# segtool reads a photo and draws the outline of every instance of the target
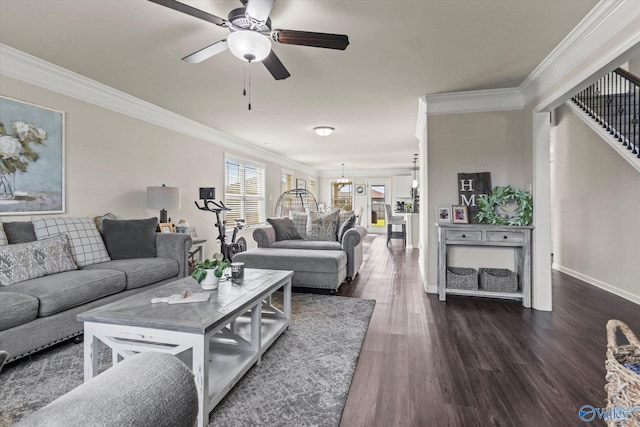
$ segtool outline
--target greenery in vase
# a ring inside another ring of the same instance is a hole
[[[213,255],[213,260],[207,259],[203,261],[196,260],[195,263],[194,270],[191,276],[193,278],[200,284],[205,278],[208,270],[214,270],[215,277],[220,278],[228,267],[230,267],[230,263],[228,261],[224,260],[222,255],[218,253]]]
[[[477,205],[478,211],[475,217],[480,223],[498,225],[508,225],[519,226],[528,225],[532,223],[533,203],[532,197],[529,193],[511,186],[495,186],[490,195],[483,195],[477,198]],[[513,202],[517,203],[517,214],[513,216],[499,215],[495,208]]]

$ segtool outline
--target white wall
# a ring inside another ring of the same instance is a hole
[[[557,125],[555,130],[554,165],[554,180],[555,184],[552,203],[554,207],[554,267],[636,302],[640,304],[640,286],[637,269],[640,252],[640,229],[637,224],[640,207],[640,174],[608,145],[565,105],[556,109]]]
[[[164,185],[181,187],[181,208],[170,210],[169,215],[175,223],[183,218],[196,228],[199,236],[208,239],[205,253],[208,257],[217,250],[215,216],[211,213],[198,210],[193,203],[198,197],[198,187],[216,187],[216,197],[221,200],[224,189],[224,152],[233,152],[218,145],[163,128],[128,116],[4,76],[0,76],[1,93],[6,96],[65,112],[66,174],[66,216],[95,216],[110,212],[119,218],[143,218],[160,215],[158,211],[146,209],[146,186]],[[265,162],[263,158],[242,152],[236,154],[266,164],[266,214],[271,217],[280,192],[280,164]],[[30,220],[31,216],[2,216],[3,221]],[[245,233],[249,245],[254,243],[249,229]],[[295,171],[296,177],[307,179],[307,173]]]

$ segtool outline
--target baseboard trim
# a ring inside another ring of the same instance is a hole
[[[640,295],[635,295],[628,291],[619,288],[608,283],[603,282],[599,280],[555,263],[553,263],[552,268],[594,286],[609,292],[634,303],[640,305]]]

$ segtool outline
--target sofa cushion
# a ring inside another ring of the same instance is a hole
[[[67,235],[60,235],[48,239],[26,243],[0,246],[0,285],[7,286],[28,280],[56,273],[77,269],[69,248]]]
[[[103,238],[111,260],[138,258],[151,258],[156,257],[156,238],[157,218],[131,220],[121,220],[103,219]]]
[[[177,276],[179,273],[179,266],[176,260],[164,258],[138,258],[134,259],[113,260],[108,262],[98,264],[94,264],[83,268],[83,270],[116,270],[125,274],[126,278],[126,289],[133,289],[148,285],[159,281]]]
[[[326,241],[304,240],[286,240],[273,243],[269,248],[288,249],[299,249],[322,250],[341,250],[342,248],[341,244],[336,241]]]
[[[75,270],[29,280],[13,286],[11,290],[33,296],[40,301],[38,317],[48,316],[124,290],[126,285],[126,278],[124,273],[114,270]]]
[[[5,291],[0,293],[0,331],[5,330],[23,324],[27,323],[35,319],[38,314],[38,308],[39,302],[37,298],[24,294],[16,292]]]
[[[342,242],[344,234],[345,234],[347,230],[354,227],[356,219],[356,218],[355,214],[353,214],[339,226],[338,233],[337,237],[339,242]]]
[[[297,231],[291,219],[287,217],[283,217],[279,218],[268,218],[267,221],[274,229],[276,237],[276,241],[291,240],[301,240],[302,238]]]
[[[9,244],[24,243],[31,242],[37,240],[37,238],[34,230],[33,223],[29,221],[13,221],[3,223],[3,228],[6,234]]]
[[[62,234],[67,234],[69,237],[71,251],[78,266],[81,267],[92,264],[102,262],[109,261],[110,258],[101,236],[91,218],[47,218],[33,221],[36,237],[40,240]]]
[[[306,229],[306,235],[309,240],[316,240],[337,241],[338,218],[339,212],[338,210],[331,212],[309,212]]]
[[[257,268],[281,270],[292,270],[296,272],[307,272],[324,273],[346,269],[347,260],[346,253],[340,250],[325,250],[317,251],[293,249],[282,249],[274,250],[270,248],[255,248],[247,251],[239,253],[234,256],[234,261],[243,262],[247,268]]]
[[[293,223],[299,235],[303,239],[307,240],[306,229],[308,217],[308,213],[295,211],[289,211],[289,217]]]
[[[2,221],[0,219],[0,245],[7,245],[8,243],[7,237],[5,233]]]

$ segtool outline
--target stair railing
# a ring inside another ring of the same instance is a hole
[[[600,124],[625,147],[640,158],[640,128],[639,124],[640,108],[640,79],[632,74],[622,69],[618,68],[600,79],[576,95],[571,99],[575,103]]]

